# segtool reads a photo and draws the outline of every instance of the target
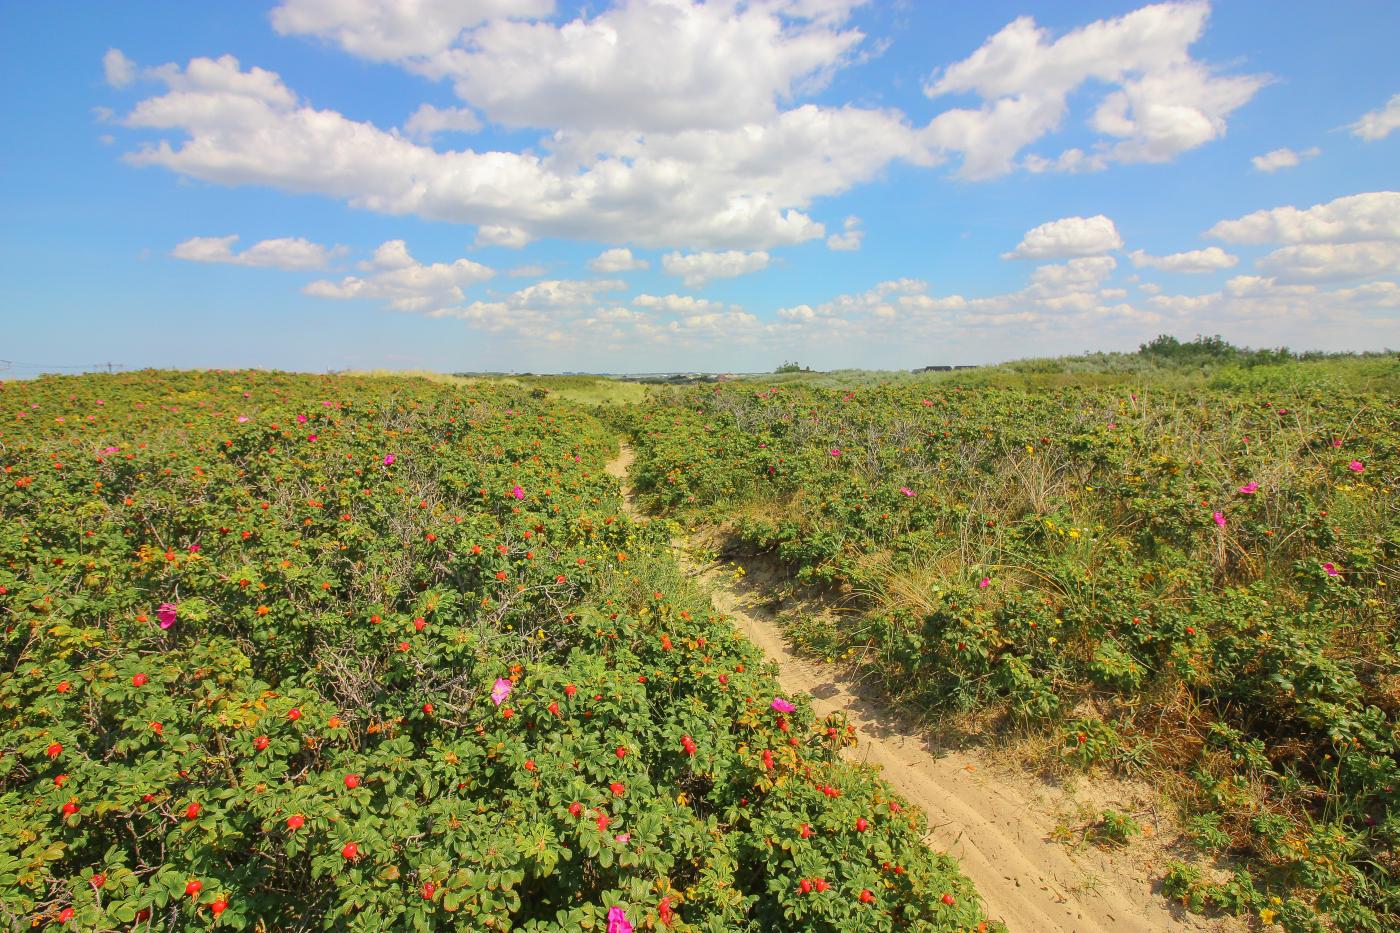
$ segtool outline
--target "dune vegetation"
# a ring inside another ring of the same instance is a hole
[[[852,738],[842,721],[816,721],[805,697],[784,695],[759,652],[722,619],[673,562],[660,526],[629,521],[605,463],[618,450],[618,432],[585,405],[554,398],[587,385],[231,372],[145,372],[0,383],[0,601],[5,617],[0,684],[0,919],[7,928],[135,929],[534,930],[988,930],[976,894],[952,860],[925,848],[923,815],[897,798],[875,772],[839,758]]]
[[[1302,357],[1283,351],[1242,351],[1216,339],[1184,344],[1164,337],[1137,353],[1027,362],[966,372],[880,379],[874,374],[791,375],[759,383],[660,392],[647,407],[629,410],[638,496],[653,511],[722,530],[732,543],[779,561],[798,580],[820,588],[841,613],[791,616],[786,634],[811,655],[854,665],[897,703],[933,716],[934,729],[975,719],[986,728],[1018,728],[1057,738],[1060,760],[1077,768],[1148,777],[1178,804],[1194,847],[1165,874],[1165,892],[1196,910],[1225,910],[1296,930],[1394,930],[1400,908],[1396,845],[1400,838],[1399,658],[1400,438],[1396,418],[1400,364],[1394,355]]]

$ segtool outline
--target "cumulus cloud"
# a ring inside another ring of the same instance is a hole
[[[1141,250],[1132,251],[1129,256],[1135,268],[1151,268],[1165,271],[1183,273],[1206,273],[1234,267],[1238,262],[1238,257],[1228,253],[1219,247],[1212,246],[1204,249],[1177,253],[1163,256],[1152,256]]]
[[[845,220],[843,226],[843,233],[830,235],[826,240],[828,248],[834,251],[854,251],[859,250],[864,233],[860,228],[860,219],[855,216],[848,216]]]
[[[549,280],[536,283],[498,299],[458,303],[432,309],[428,312],[431,317],[460,319],[477,328],[493,332],[544,333],[567,334],[569,326],[577,325],[581,319],[609,306],[602,304],[601,297],[610,292],[626,289],[626,284],[621,280]]]
[[[518,226],[499,224],[484,224],[479,227],[474,242],[474,246],[498,246],[515,249],[522,248],[530,243],[533,238],[529,232]]]
[[[553,0],[410,0],[406,3],[374,0],[284,0],[271,14],[272,27],[280,34],[316,36],[335,43],[348,52],[375,61],[387,61],[435,54],[450,48],[466,29],[499,17],[529,17],[550,15],[553,7]]]
[[[297,96],[285,86],[278,74],[255,66],[246,71],[242,70],[238,59],[231,55],[222,55],[218,59],[194,58],[183,68],[170,62],[149,70],[152,77],[166,84],[169,94],[142,101],[127,120],[133,126],[162,126],[161,120],[185,116],[206,103],[242,106],[250,117],[256,115],[259,104],[275,111],[285,111],[297,106]],[[206,125],[218,125],[220,113],[206,114]]]
[[[1030,285],[1017,295],[1034,300],[1047,301],[1077,296],[1092,296],[1102,283],[1117,267],[1116,259],[1109,256],[1092,256],[1073,259],[1066,263],[1037,266],[1032,272]]]
[[[102,58],[105,80],[112,88],[122,88],[132,83],[136,75],[136,65],[121,50],[114,48],[109,48]]]
[[[425,103],[420,105],[404,124],[403,130],[410,137],[422,142],[430,142],[435,135],[445,132],[472,133],[481,128],[481,123],[474,113],[468,109],[460,108],[438,108],[430,104]]]
[[[1400,285],[1390,281],[1373,282],[1355,287],[1325,290],[1315,285],[1283,283],[1270,276],[1238,276],[1229,280],[1221,291],[1200,295],[1157,295],[1148,300],[1149,305],[1180,320],[1193,320],[1215,324],[1235,322],[1262,323],[1275,327],[1285,323],[1308,322],[1318,325],[1328,323],[1353,327],[1375,325],[1379,319],[1367,316],[1365,312],[1390,311],[1400,307]]]
[[[973,180],[1009,173],[1022,149],[1060,127],[1069,110],[1069,96],[1086,84],[1105,84],[1113,89],[1101,98],[1088,124],[1104,137],[1089,155],[1073,149],[1052,160],[1039,155],[1026,165],[1032,170],[1098,170],[1113,162],[1162,162],[1224,135],[1228,115],[1250,100],[1266,80],[1259,76],[1221,76],[1190,56],[1188,49],[1203,33],[1210,8],[1202,2],[1159,3],[1113,19],[1100,20],[1056,38],[1028,17],[1018,18],[989,39],[969,57],[937,72],[923,88],[930,98],[971,92],[983,99],[980,108],[952,108],[935,117],[924,134],[931,144],[963,154],[962,175]]]
[[[874,51],[849,16],[860,0],[765,0],[701,3],[684,0],[633,0],[558,16],[548,0],[282,0],[270,15],[279,33],[319,38],[358,56],[451,84],[462,107],[420,106],[399,129],[381,127],[305,101],[271,71],[240,66],[230,55],[145,71],[167,87],[137,104],[122,122],[150,133],[126,159],[216,184],[264,186],[337,198],[364,210],[477,226],[477,245],[517,246],[546,236],[676,250],[766,250],[829,237],[830,249],[852,249],[860,243],[858,226],[830,232],[808,214],[813,204],[876,178],[895,162],[930,168],[959,152],[965,177],[988,177],[1010,169],[1024,146],[1060,125],[1070,96],[1088,87],[1101,97],[1090,125],[1104,139],[1093,147],[1023,160],[1030,170],[1086,171],[1118,161],[1161,161],[1224,133],[1227,115],[1252,95],[1262,79],[1218,76],[1187,51],[1205,26],[1204,5],[1172,2],[1088,25],[1055,38],[1028,19],[1017,20],[928,83],[931,96],[972,93],[983,98],[980,109],[949,109],[919,128],[894,108],[802,102],[827,86],[833,74]],[[494,124],[540,129],[539,140],[503,151],[433,148],[437,133],[473,132],[479,117]]]
[[[493,276],[494,270],[466,259],[459,259],[453,262],[424,264],[413,258],[402,240],[392,240],[379,245],[371,261],[360,264],[367,276],[348,276],[339,281],[321,280],[311,282],[302,289],[305,294],[330,299],[368,298],[384,300],[393,310],[409,312],[430,312],[461,303],[465,297],[463,288],[485,281]]]
[[[765,329],[759,318],[741,309],[733,308],[723,312],[692,315],[668,322],[666,327],[672,334],[692,338],[696,337],[751,340]]]
[[[685,317],[704,314],[717,314],[732,310],[742,310],[735,306],[708,299],[673,294],[658,296],[642,293],[633,298],[630,303],[634,306],[662,312],[668,314]]]
[[[336,113],[307,107],[272,73],[256,68],[245,71],[227,55],[154,70],[170,92],[140,102],[124,121],[130,127],[179,131],[185,139],[146,143],[126,157],[132,164],[160,166],[198,179],[227,184],[261,184],[292,191],[322,193],[377,212],[524,231],[526,235],[628,241],[642,245],[750,248],[796,243],[826,235],[823,227],[801,211],[814,198],[836,194],[874,176],[893,159],[929,162],[912,129],[894,112],[806,105],[782,113],[774,122],[730,131],[698,130],[652,138],[613,134],[588,140],[557,134],[549,154],[462,151],[440,152]]]
[[[1270,243],[1291,244],[1318,243],[1347,243],[1371,240],[1400,240],[1400,191],[1381,191],[1350,195],[1304,209],[1289,206],[1257,211],[1237,219],[1219,221],[1206,234],[1228,242],[1250,244]]]
[[[1002,256],[1007,259],[1047,259],[1097,255],[1122,247],[1123,243],[1113,221],[1104,214],[1088,217],[1072,216],[1042,224],[1028,231],[1016,249]]]
[[[1259,259],[1255,264],[1256,269],[1273,277],[1280,282],[1336,281],[1365,279],[1386,275],[1400,275],[1400,241],[1391,240],[1335,244],[1325,243],[1288,246],[1274,251]]]
[[[595,271],[603,273],[614,273],[647,269],[650,264],[645,260],[634,257],[630,249],[626,248],[610,248],[588,262],[588,266]]]
[[[1366,113],[1350,127],[1353,135],[1369,142],[1383,139],[1400,126],[1400,94],[1396,94],[1382,107]]]
[[[1074,258],[1065,263],[1041,265],[1032,271],[1028,285],[1017,291],[983,297],[932,294],[926,281],[907,278],[883,282],[868,291],[841,295],[820,304],[799,304],[778,310],[779,326],[811,332],[838,334],[848,341],[907,338],[912,333],[956,334],[966,331],[1013,325],[1038,329],[1117,322],[1151,323],[1160,319],[1159,313],[1125,302],[1126,291],[1102,286],[1117,266],[1110,255]]]
[[[533,355],[545,344],[571,348],[597,347],[599,340],[612,341],[616,350],[642,339],[653,341],[658,329],[648,314],[627,308],[613,296],[627,287],[620,279],[541,280],[511,292],[465,301],[463,288],[483,280],[491,271],[463,259],[454,263],[420,264],[408,254],[401,241],[390,241],[378,249],[372,259],[360,265],[370,275],[310,283],[303,291],[317,297],[377,299],[396,311],[419,313],[431,318],[460,321],[470,328],[489,333],[505,341],[527,341]]]
[[[193,237],[176,245],[170,255],[183,260],[210,263],[220,263],[256,267],[269,267],[295,271],[322,269],[332,258],[345,252],[344,247],[329,248],[302,238],[278,238],[263,240],[238,253],[233,253],[233,247],[239,238],[237,234],[220,237]]]
[[[1252,157],[1251,162],[1255,170],[1267,173],[1272,173],[1283,168],[1296,167],[1302,160],[1313,158],[1320,154],[1321,150],[1317,146],[1298,152],[1285,147],[1273,150],[1263,155]]]
[[[360,269],[368,271],[377,271],[403,269],[416,266],[417,262],[408,251],[405,240],[398,239],[384,242],[377,247],[369,260],[359,263]]]
[[[692,129],[730,129],[775,118],[781,101],[819,88],[865,37],[857,30],[840,28],[841,16],[825,16],[812,23],[792,4],[689,3],[672,0],[634,0],[560,23],[495,18],[470,32],[470,41],[420,54],[404,63],[425,76],[450,79],[459,97],[480,109],[493,122],[509,126],[580,130],[615,130],[669,132]]]
[[[1107,159],[1101,154],[1089,154],[1078,148],[1064,150],[1058,157],[1051,159],[1033,154],[1027,155],[1020,163],[1022,167],[1033,174],[1052,172],[1073,174],[1105,170],[1108,165]]]
[[[928,283],[920,279],[904,278],[882,282],[865,292],[839,295],[829,301],[813,306],[803,304],[780,309],[777,313],[780,319],[798,322],[809,322],[819,319],[836,319],[840,320],[867,315],[882,318],[892,318],[896,316],[900,300],[905,297],[922,295],[928,287]]]
[[[1270,342],[1304,340],[1303,346],[1344,346],[1354,342],[1344,336],[1365,329],[1375,347],[1398,334],[1393,311],[1400,306],[1400,285],[1388,280],[1330,289],[1315,284],[1285,281],[1272,275],[1237,275],[1218,290],[1204,295],[1164,294],[1157,284],[1141,283],[1139,298],[1130,300],[1127,291],[1108,283],[1117,266],[1112,256],[1094,256],[1035,267],[1024,289],[985,297],[935,293],[925,282],[910,279],[886,281],[867,291],[840,295],[825,302],[800,304],[784,308],[762,337],[781,350],[819,346],[833,348],[836,360],[847,358],[851,348],[930,346],[949,348],[970,337],[982,344],[994,333],[997,340],[1016,341],[1016,348],[998,355],[1045,352],[1047,346],[1068,350],[1113,339],[1131,346],[1162,332],[1221,332],[1243,342],[1259,343],[1260,326],[1266,327]]]
[[[661,260],[662,268],[667,274],[680,277],[687,287],[699,287],[715,279],[734,277],[759,271],[768,267],[770,260],[769,254],[764,251],[747,252],[732,250],[720,252],[701,252],[686,254],[675,252],[664,255]]]

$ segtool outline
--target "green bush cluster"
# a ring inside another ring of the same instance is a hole
[[[1188,819],[1209,819],[1197,837],[1211,851],[1242,863],[1255,895],[1215,898],[1216,906],[1273,912],[1291,929],[1392,930],[1400,916],[1396,852],[1400,828],[1400,660],[1396,652],[1400,599],[1400,430],[1395,393],[1298,376],[1274,383],[1083,385],[1022,389],[987,385],[985,375],[834,389],[760,382],[666,394],[633,417],[637,487],[652,507],[727,526],[739,539],[786,562],[797,578],[845,591],[864,611],[837,624],[798,619],[791,634],[820,656],[852,656],[899,698],[941,711],[995,710],[1060,732],[1068,760],[1138,773],[1151,768],[1186,805]],[[1235,358],[1233,348],[1202,341],[1145,348],[1155,354]],[[1256,373],[1279,368],[1261,358]]]
[[[527,387],[249,372],[145,373],[0,383],[0,607],[4,608],[0,720],[0,924],[78,929],[597,930],[620,928],[687,930],[971,930],[985,927],[977,896],[951,860],[923,846],[924,822],[867,769],[841,761],[849,737],[838,722],[817,722],[803,701],[787,712],[773,673],[675,568],[659,530],[627,521],[606,464],[617,437],[587,409],[541,398]]]

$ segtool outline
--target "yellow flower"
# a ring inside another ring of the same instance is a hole
[[[1265,924],[1272,924],[1277,915],[1277,912],[1268,908],[1261,908],[1259,912],[1260,920]]]

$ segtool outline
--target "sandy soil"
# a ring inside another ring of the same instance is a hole
[[[1234,920],[1202,920],[1171,905],[1153,889],[1165,848],[1161,832],[1110,853],[1088,844],[1072,848],[1054,838],[1057,828],[1083,826],[1086,816],[1110,808],[1129,813],[1152,811],[1152,789],[1130,782],[1096,779],[1073,793],[1028,772],[1010,769],[976,748],[940,750],[927,734],[863,692],[834,666],[811,662],[790,651],[767,604],[766,585],[761,575],[736,574],[723,565],[695,560],[698,548],[682,549],[682,562],[710,591],[714,604],[777,665],[784,690],[809,694],[818,716],[842,711],[858,731],[859,743],[845,755],[881,768],[884,776],[904,797],[924,810],[932,827],[928,844],[958,858],[965,873],[974,882],[991,917],[1003,921],[1011,931],[1221,931],[1245,929]],[[607,471],[623,481],[628,510],[634,511],[625,481],[633,453],[625,444]],[[1152,828],[1154,819],[1138,818]]]

